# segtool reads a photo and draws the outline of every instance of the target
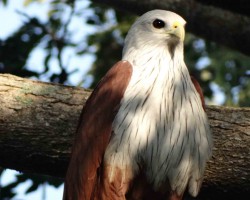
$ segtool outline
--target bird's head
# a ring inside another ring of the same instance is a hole
[[[172,48],[177,46],[177,44],[183,44],[184,39],[185,35],[185,27],[186,21],[180,16],[176,13],[164,10],[153,10],[144,14],[137,19],[131,27],[129,31],[125,40],[125,51],[128,51],[131,47],[136,49],[145,48],[145,46],[152,46],[156,45],[159,46]]]
[[[175,13],[170,11],[160,10],[153,10],[144,14],[136,20],[136,21],[131,28],[131,30],[134,29],[139,32],[142,33],[151,35],[151,37],[158,36],[158,37],[167,38],[177,37],[179,40],[183,42],[184,40],[185,35],[185,31],[184,27],[186,23],[186,22],[182,17]]]

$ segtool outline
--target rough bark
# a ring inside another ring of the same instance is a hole
[[[76,128],[81,109],[90,92],[76,87],[70,87],[53,84],[34,81],[10,75],[2,74],[0,77],[0,164],[2,167],[14,169],[26,172],[33,172],[63,177],[66,169],[69,158],[69,154],[72,143],[73,134]]]
[[[111,6],[135,13],[140,14],[152,9],[161,9],[170,10],[175,12],[179,14],[185,18],[187,22],[187,30],[193,33],[198,36],[211,40],[234,49],[239,51],[245,54],[250,55],[250,36],[250,19],[248,16],[244,15],[217,7],[202,3],[197,0],[149,0],[151,1],[145,0],[92,0],[93,2],[104,3]]]
[[[0,79],[0,166],[26,172],[45,174],[60,177],[64,177],[69,159],[73,136],[78,123],[78,119],[83,105],[91,92],[81,88],[64,86],[25,79],[10,75],[2,74]],[[213,156],[206,170],[204,183],[200,197],[207,199],[211,196],[215,199],[225,198],[226,193],[228,199],[238,199],[239,195],[250,193],[250,108],[236,108],[228,107],[208,106],[207,111],[214,137],[214,147]]]

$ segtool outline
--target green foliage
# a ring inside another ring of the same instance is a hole
[[[89,74],[93,76],[93,81],[90,87],[94,87],[101,78],[108,70],[111,67],[119,60],[121,59],[122,53],[123,44],[125,36],[132,22],[136,17],[123,12],[114,12],[114,9],[100,7],[96,4],[92,4],[91,7],[94,11],[94,15],[90,17],[87,21],[87,23],[97,27],[99,31],[95,34],[88,36],[87,44],[88,42],[88,52],[91,53],[91,52],[95,54],[96,58],[95,62],[94,62]]]
[[[4,199],[7,198],[9,199],[15,196],[16,195],[14,191],[13,193],[13,186],[10,185],[3,187],[0,185],[0,199]],[[4,169],[0,167],[0,181],[1,179],[2,174],[3,176],[4,170]]]
[[[29,77],[33,76],[38,78],[42,75],[47,74],[52,67],[50,63],[54,60],[58,60],[58,65],[60,69],[60,73],[53,73],[48,75],[48,79],[52,82],[65,83],[67,80],[69,75],[76,71],[68,72],[67,68],[67,64],[63,62],[62,54],[64,50],[70,47],[77,47],[77,42],[72,42],[72,34],[69,28],[73,15],[76,15],[74,2],[68,4],[62,3],[59,1],[53,1],[52,0],[47,22],[42,22],[35,18],[19,12],[20,16],[25,18],[25,21],[21,27],[13,34],[5,40],[0,40],[0,73],[9,73],[24,77]],[[36,66],[32,66],[33,70],[30,70],[26,62],[32,52],[41,45],[46,54],[44,61],[44,70],[39,73],[35,71]],[[71,9],[69,16],[65,17],[65,10]],[[36,1],[30,1],[31,3]]]
[[[31,18],[23,24],[24,25],[12,35],[5,40],[0,40],[0,73],[9,73],[20,76],[25,77],[38,76],[39,74],[33,71],[29,70],[25,68],[25,63],[33,49],[37,46],[45,34],[44,26],[35,18]]]
[[[94,87],[101,78],[114,63],[121,59],[124,38],[129,28],[136,17],[121,11],[115,11],[111,8],[91,3],[88,8],[82,8],[77,4],[82,1],[68,0],[66,1],[54,0],[50,2],[50,9],[48,13],[48,20],[42,22],[38,19],[27,15],[24,13],[20,13],[20,17],[24,20],[22,26],[5,40],[0,40],[0,73],[9,73],[24,77],[33,77],[40,78],[46,74],[50,82],[66,83],[73,72],[68,70],[68,63],[63,60],[63,52],[68,48],[74,48],[77,55],[94,55],[96,59],[93,64],[87,75],[92,77],[93,81],[90,87]],[[185,61],[192,75],[198,80],[202,87],[205,95],[208,100],[212,101],[213,97],[217,95],[214,91],[212,85],[217,85],[225,97],[224,105],[229,105],[250,106],[250,72],[249,68],[250,64],[250,58],[239,53],[228,49],[212,42],[198,38],[191,34],[187,34],[185,42]],[[46,183],[58,187],[62,182],[59,180],[55,180],[50,177],[20,174],[15,181],[6,186],[1,189],[1,198],[11,198],[15,196],[13,188],[27,180],[32,180],[32,186],[25,192],[27,193],[37,190],[38,186]],[[76,30],[70,29],[73,19],[76,18],[81,19],[82,26],[87,23],[89,28],[95,29],[95,34],[89,34],[87,38],[77,39],[74,38]],[[43,71],[38,73],[35,66],[31,67],[27,66],[27,61],[32,52],[39,47],[45,51],[45,57],[43,61]],[[48,73],[54,66],[52,60],[56,60],[60,69],[60,73]],[[23,2],[27,7],[34,2],[46,2],[41,0],[27,0]],[[1,0],[3,5],[7,5],[10,0]],[[0,176],[4,171],[0,169]],[[65,12],[69,14],[65,18]]]
[[[7,0],[2,0],[0,1],[4,4],[2,5],[6,5],[7,4]]]
[[[20,184],[24,183],[29,180],[32,180],[32,184],[25,192],[25,194],[27,194],[35,191],[39,188],[37,187],[48,185],[55,186],[53,187],[57,188],[64,182],[60,179],[56,179],[58,178],[43,175],[25,174],[19,174],[17,175],[16,176],[16,180],[1,188],[0,193],[0,199],[8,199],[13,198],[16,194],[16,193],[13,189],[19,185]],[[3,168],[0,172],[0,177],[3,172]]]
[[[250,75],[249,70],[250,62],[250,58],[240,53],[218,45],[210,42],[206,42],[207,51],[209,52],[209,56],[211,63],[209,67],[213,69],[215,76],[214,82],[220,86],[226,97],[225,105],[229,105],[231,106],[235,105],[242,106],[250,106],[250,100],[249,102],[250,96],[249,92],[250,82],[249,77]]]

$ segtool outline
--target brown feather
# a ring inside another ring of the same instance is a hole
[[[126,61],[121,61],[112,67],[99,83],[87,101],[81,115],[79,124],[73,146],[71,158],[65,181],[64,196],[63,200],[86,200],[95,199],[94,194],[98,188],[99,174],[104,153],[110,139],[112,130],[112,123],[120,106],[120,102],[126,89],[132,74],[132,67],[130,63]]]
[[[201,89],[200,85],[196,79],[192,76],[191,75],[191,80],[193,83],[196,89],[199,94],[201,101],[203,109],[205,110],[205,103],[202,89]]]

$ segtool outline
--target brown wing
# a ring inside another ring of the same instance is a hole
[[[97,182],[100,177],[98,177],[98,172],[101,165],[105,150],[109,142],[112,130],[112,123],[120,105],[120,103],[131,77],[132,71],[132,67],[128,61],[121,61],[112,67],[99,83],[87,101],[81,115],[79,124],[76,135],[75,141],[73,145],[72,154],[65,181],[64,196],[63,200],[87,200],[92,199],[93,192],[97,186]]]
[[[198,82],[192,75],[191,78],[191,79],[196,89],[200,96],[201,101],[203,109],[205,110],[205,103],[203,93],[199,83]]]

